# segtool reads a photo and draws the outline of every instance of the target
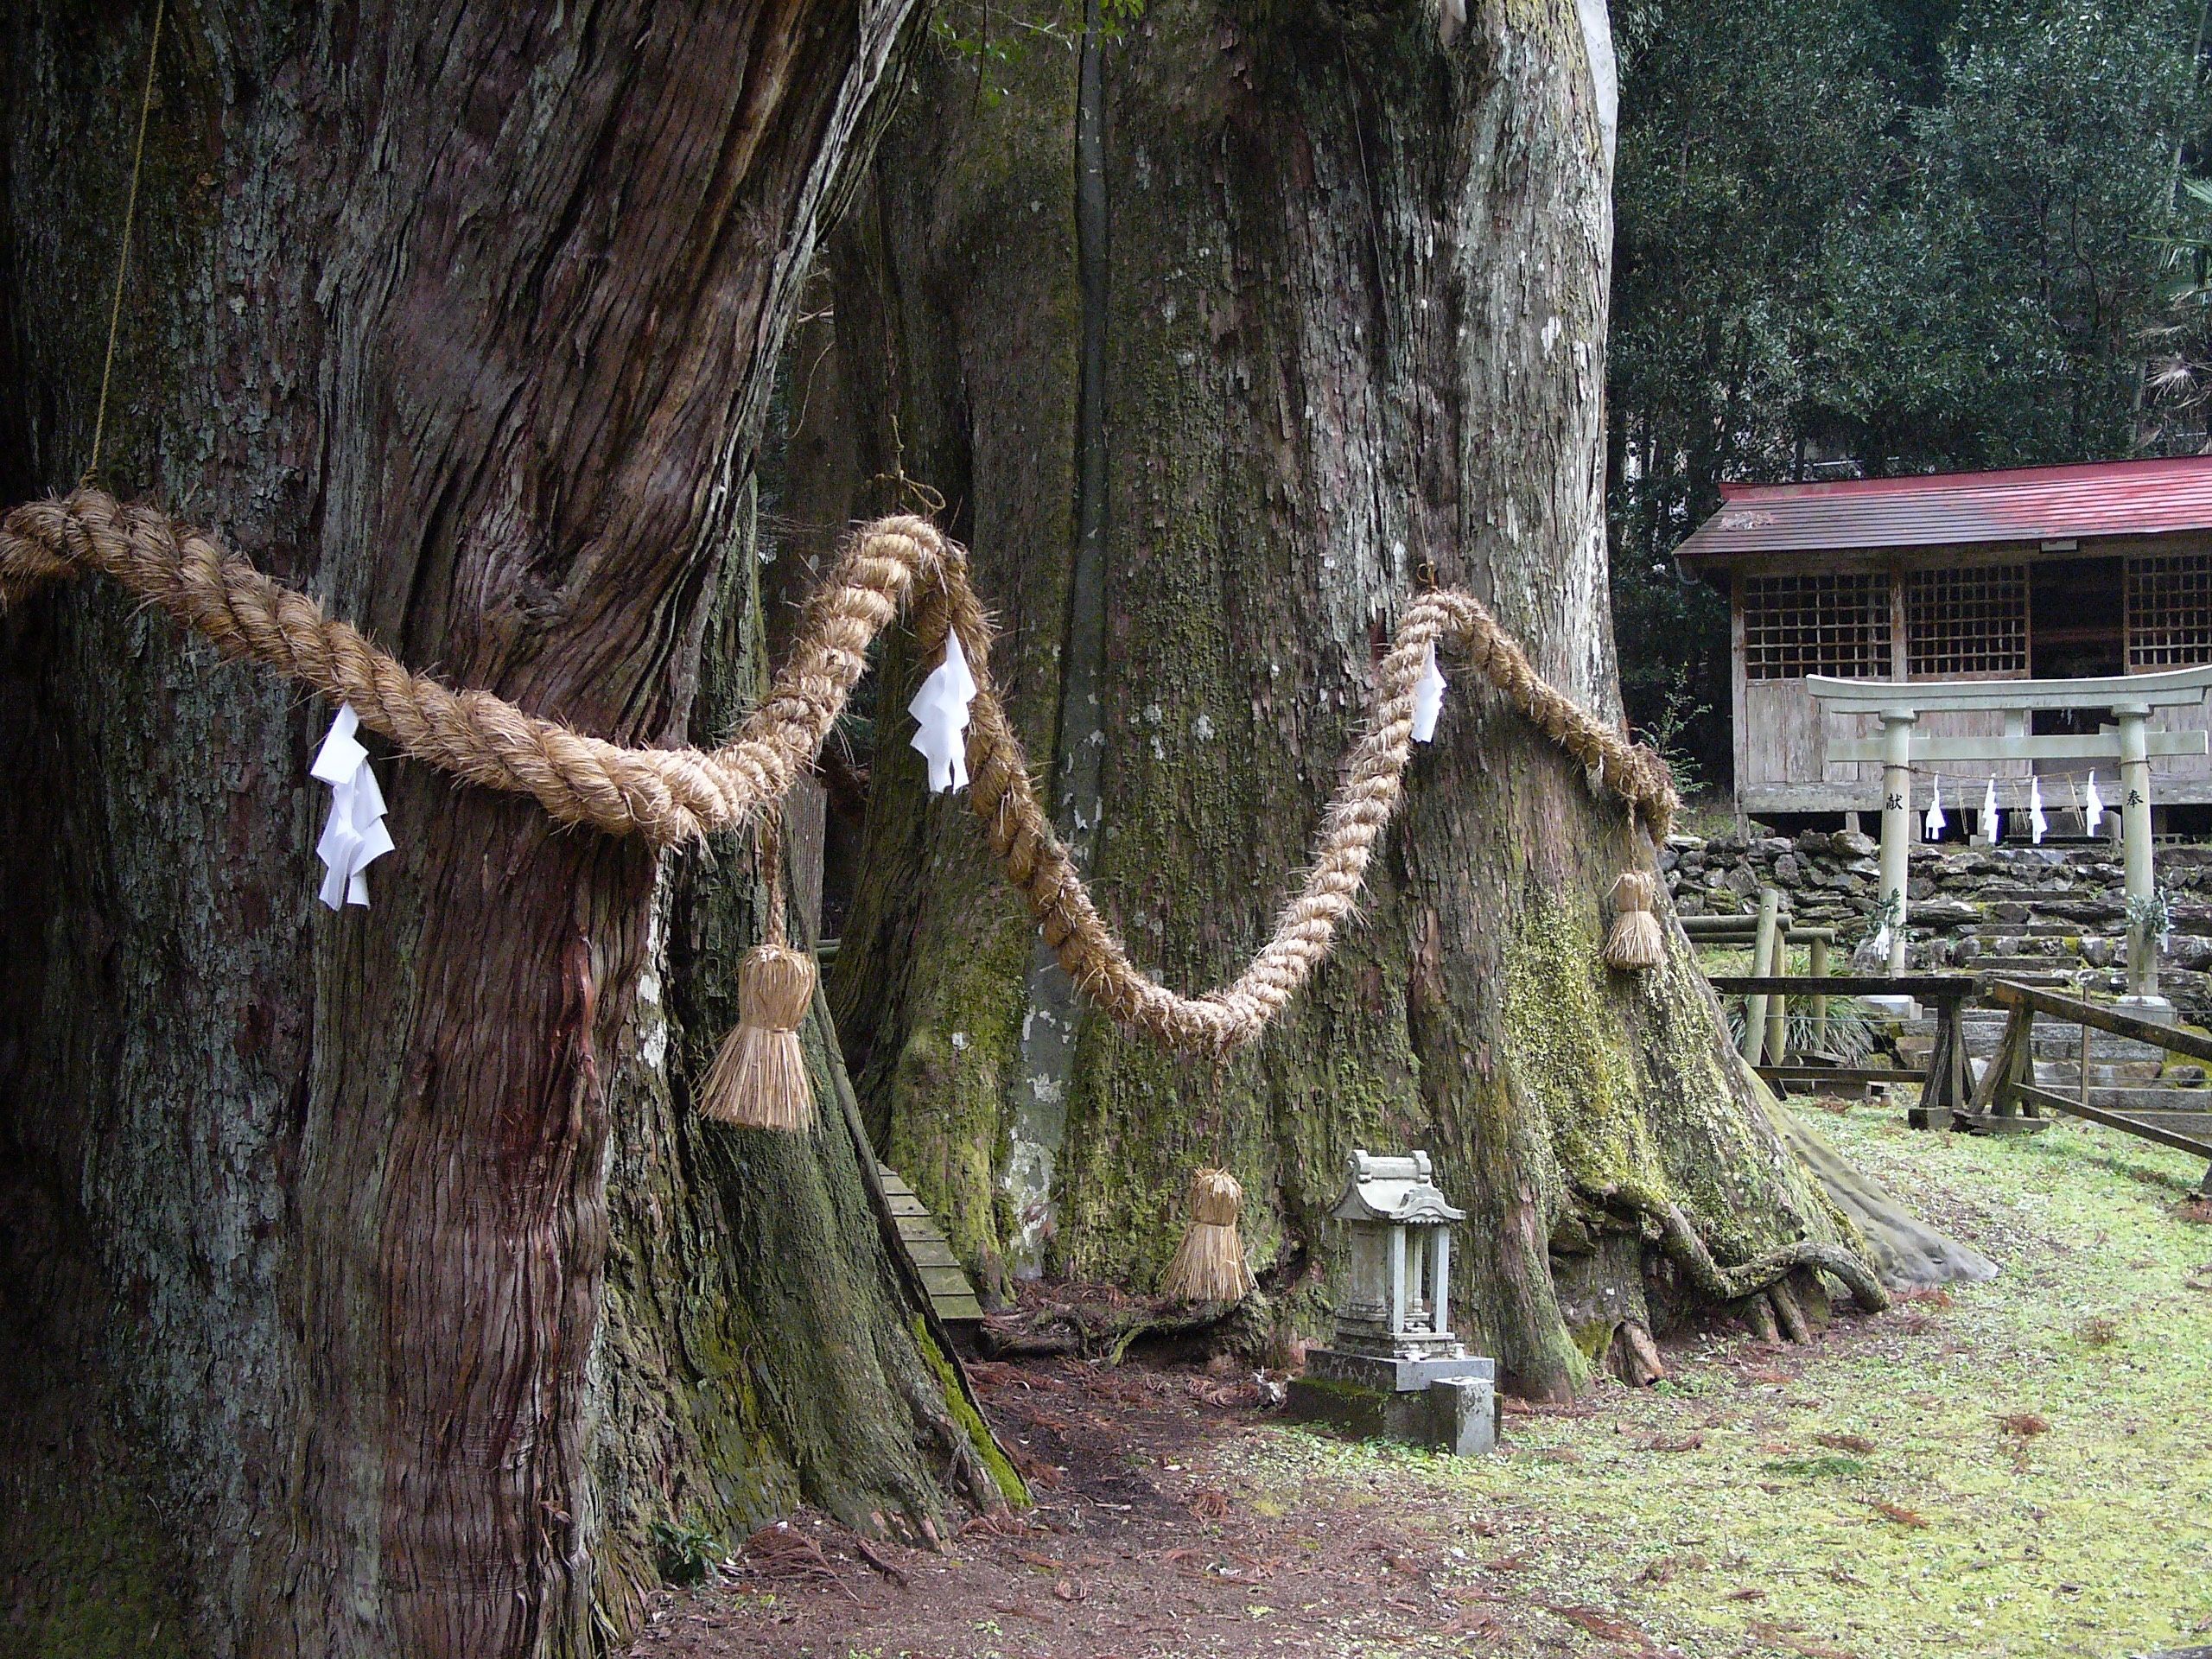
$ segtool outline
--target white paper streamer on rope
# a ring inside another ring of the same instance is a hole
[[[929,762],[931,792],[945,792],[964,786],[969,782],[965,760],[965,731],[970,720],[969,707],[976,688],[956,629],[947,631],[944,658],[924,683],[908,707],[918,727],[911,743]]]
[[[2030,817],[2032,843],[2039,845],[2043,841],[2048,827],[2040,791],[2039,777],[2031,775]]]
[[[318,897],[334,912],[348,904],[366,907],[370,903],[365,870],[370,863],[394,849],[394,842],[383,821],[387,809],[365,748],[356,738],[359,717],[349,703],[341,706],[311,766],[311,775],[333,789],[332,805],[316,850],[327,870]]]
[[[1414,685],[1411,737],[1414,741],[1426,744],[1433,741],[1446,684],[1439,666],[1434,645],[1432,642],[1426,652],[1422,675]]]
[[[1923,828],[1924,840],[1933,842],[1941,839],[1948,823],[1942,804],[1940,774],[1936,774],[1934,781],[1930,804],[1925,815]]]
[[[2084,834],[2094,836],[2106,810],[2096,784],[2095,773],[2093,769],[2088,776],[2084,804]]]
[[[1996,844],[2001,838],[2001,824],[1993,777],[1987,782],[1982,810],[1982,830],[1991,844]]]

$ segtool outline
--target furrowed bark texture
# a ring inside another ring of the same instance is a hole
[[[398,852],[372,869],[373,909],[330,916],[312,904],[324,792],[304,772],[329,710],[194,646],[106,588],[44,594],[0,623],[0,1217],[8,1627],[33,1651],[435,1656],[564,1653],[618,1640],[651,1573],[650,1522],[741,1531],[804,1494],[854,1517],[940,1510],[949,1424],[942,1387],[868,1211],[853,1144],[834,1109],[810,1145],[695,1125],[684,1089],[732,1010],[728,982],[753,915],[744,849],[663,864],[639,845],[556,830],[533,805],[381,760]],[[752,467],[777,358],[846,157],[863,144],[909,9],[906,0],[772,0],[739,4],[207,6],[179,0],[163,41],[103,474],[203,524],[417,664],[621,741],[683,741],[716,595],[730,639],[747,638]],[[34,0],[0,22],[6,115],[0,240],[0,481],[9,499],[68,485],[86,462],[151,8]]]
[[[1091,861],[1102,901],[1140,955],[1185,989],[1219,982],[1265,937],[1360,718],[1377,640],[1425,574],[1484,594],[1552,681],[1595,708],[1618,709],[1600,516],[1611,118],[1609,48],[1572,0],[1480,4],[1461,39],[1442,47],[1431,5],[1270,8],[1155,0],[1103,54],[1107,255],[1103,283],[1086,285],[1079,245],[1079,51],[1035,44],[981,97],[968,58],[938,56],[874,169],[874,257],[846,265],[839,305],[885,304],[908,466],[958,501],[982,589],[1005,605],[1004,663],[1039,771],[1065,768],[1071,741],[1099,746],[1103,804]],[[1599,957],[1610,881],[1646,850],[1564,756],[1469,680],[1453,688],[1357,928],[1276,1030],[1227,1066],[1165,1058],[1090,1016],[1057,1076],[1026,1069],[1027,931],[1009,906],[977,893],[973,828],[918,801],[918,764],[889,740],[877,746],[869,861],[836,971],[841,1029],[899,1163],[987,1266],[1016,1236],[1039,1160],[1024,1136],[1049,1135],[1052,1266],[1150,1287],[1180,1235],[1178,1201],[1192,1164],[1226,1161],[1245,1183],[1254,1256],[1306,1325],[1325,1325],[1312,1296],[1348,1150],[1426,1146],[1467,1207],[1462,1328],[1524,1391],[1560,1395],[1581,1384],[1624,1319],[1649,1322],[1649,1293],[1672,1288],[1648,1205],[1678,1203],[1724,1264],[1846,1226],[1779,1140],[1675,930],[1668,966],[1643,978],[1609,975]],[[1104,667],[1097,704],[1072,719],[1056,690],[1081,614],[1067,600],[1085,444],[1105,445]],[[1106,339],[1103,417],[1082,416],[1078,343],[1099,306]],[[1049,1094],[1065,1120],[1055,1127],[1023,1106]]]

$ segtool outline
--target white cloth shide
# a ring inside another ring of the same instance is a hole
[[[1924,817],[1923,838],[1929,842],[1940,841],[1948,822],[1941,800],[1940,774],[1935,774],[1930,804]]]
[[[1414,685],[1411,737],[1413,741],[1426,744],[1433,741],[1446,684],[1438,663],[1433,641],[1427,647],[1422,674]]]
[[[970,704],[977,689],[956,630],[947,630],[944,658],[929,676],[910,703],[909,711],[918,725],[911,744],[929,763],[929,788],[932,793],[950,791],[966,785],[969,780],[965,761],[965,731],[970,721]]]
[[[348,703],[341,705],[311,766],[311,776],[332,787],[332,804],[316,851],[327,871],[318,897],[334,912],[348,904],[366,907],[370,904],[365,874],[367,865],[394,849],[394,842],[383,821],[387,810],[365,749],[355,736],[359,723],[358,713]]]
[[[2001,840],[2001,823],[1994,780],[1993,777],[1987,783],[1982,810],[1981,830],[1990,844],[1995,844]]]
[[[2031,775],[2030,817],[2032,843],[2040,845],[2044,840],[2048,826],[2040,791],[2039,776]]]
[[[2097,785],[2094,768],[2088,775],[2084,803],[2084,835],[2095,836],[2106,809]]]

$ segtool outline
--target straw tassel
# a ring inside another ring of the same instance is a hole
[[[798,1031],[813,999],[817,971],[812,954],[791,948],[786,941],[778,823],[772,815],[761,822],[759,848],[767,876],[767,940],[747,952],[739,969],[740,1022],[723,1040],[704,1084],[699,1109],[709,1118],[730,1124],[789,1132],[810,1130],[816,1121],[816,1109]]]
[[[1622,874],[1612,891],[1617,913],[1605,946],[1605,958],[1610,967],[1628,971],[1643,971],[1659,967],[1665,960],[1664,933],[1654,910],[1658,879],[1648,872],[1632,871]]]
[[[1206,1167],[1197,1170],[1192,1179],[1187,1199],[1192,1217],[1162,1282],[1161,1294],[1169,1299],[1197,1302],[1238,1303],[1253,1292],[1257,1283],[1247,1263],[1237,1226],[1242,1198],[1242,1185],[1224,1169]]]

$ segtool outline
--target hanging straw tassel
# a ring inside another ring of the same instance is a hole
[[[1188,1200],[1192,1217],[1162,1282],[1161,1294],[1169,1299],[1198,1302],[1238,1303],[1253,1292],[1256,1282],[1246,1262],[1237,1227],[1242,1196],[1242,1185],[1224,1168],[1199,1168],[1192,1177]]]
[[[766,940],[748,952],[739,968],[740,1022],[724,1039],[705,1083],[699,1109],[709,1118],[730,1124],[791,1132],[808,1131],[816,1122],[816,1111],[798,1029],[812,1001],[817,970],[811,954],[789,947],[786,940],[778,820],[772,815],[762,820],[758,841],[767,881]]]
[[[1612,969],[1640,972],[1661,966],[1665,958],[1664,934],[1653,908],[1657,893],[1657,877],[1643,871],[1630,871],[1619,877],[1612,893],[1618,912],[1605,946],[1605,959]]]

